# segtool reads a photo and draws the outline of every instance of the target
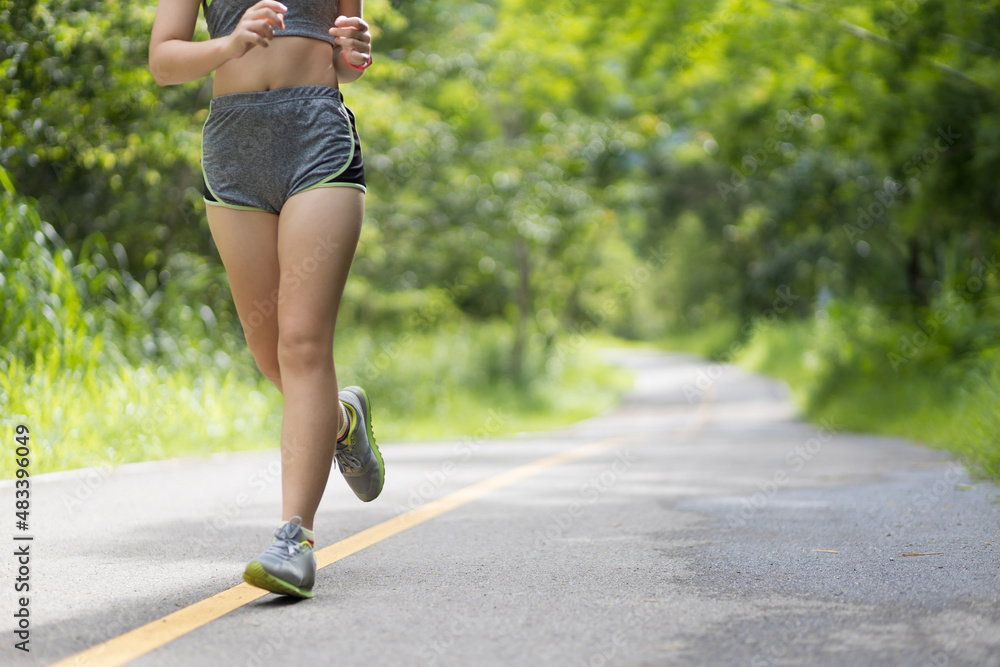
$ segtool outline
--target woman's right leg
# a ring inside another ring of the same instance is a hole
[[[280,274],[278,255],[278,216],[262,211],[251,211],[206,205],[209,226],[227,273],[234,301],[249,346],[260,371],[282,391],[282,387],[278,359],[278,294]]]
[[[261,211],[249,211],[209,205],[207,209],[210,228],[226,270],[237,311],[249,346],[260,370],[284,393],[278,354],[279,331],[278,318],[280,271],[278,249],[278,216]],[[297,517],[299,523],[285,522],[275,533],[275,539],[267,550],[247,565],[242,578],[246,582],[269,591],[299,597],[311,597],[316,565],[311,548],[305,549],[303,540],[313,540],[312,536],[302,532],[302,517]],[[282,447],[282,477],[286,475],[287,461]],[[336,444],[331,441],[325,444],[331,459]],[[330,470],[329,460],[326,465],[326,475]],[[288,493],[283,484],[283,498]]]

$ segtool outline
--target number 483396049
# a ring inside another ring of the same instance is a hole
[[[28,427],[24,425],[18,425],[15,430],[17,446],[15,451],[16,457],[15,462],[17,466],[16,475],[15,505],[17,521],[17,527],[21,530],[27,530],[30,504],[30,484],[29,480],[30,474],[28,468],[30,464],[30,435]]]

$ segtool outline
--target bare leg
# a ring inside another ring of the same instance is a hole
[[[209,225],[227,273],[236,308],[249,346],[259,369],[281,390],[282,386],[277,353],[278,341],[278,327],[277,304],[279,284],[278,237],[278,216],[263,212],[239,210],[210,205],[206,207]]]
[[[330,472],[341,416],[333,354],[333,341],[337,314],[359,237],[364,209],[364,193],[354,188],[332,187],[311,190],[294,195],[285,204],[279,218],[277,250],[281,272],[277,302],[278,334],[277,353],[281,384],[285,398],[281,433],[283,521],[300,515],[304,527],[310,530]]]
[[[208,220],[227,272],[237,310],[257,366],[285,395],[282,430],[283,521],[301,515],[304,527],[312,529],[314,517],[328,478],[341,417],[332,349],[336,316],[360,232],[365,195],[354,188],[339,187],[311,190],[291,197],[280,215],[208,206]]]

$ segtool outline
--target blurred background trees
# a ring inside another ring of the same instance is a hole
[[[648,341],[715,330],[707,353],[720,352],[760,330],[747,324],[765,316],[809,329],[800,346],[807,359],[814,407],[839,394],[913,373],[953,373],[954,386],[994,388],[1000,323],[997,271],[1000,156],[1000,8],[994,2],[927,0],[636,0],[620,7],[583,0],[551,2],[444,0],[368,1],[365,10],[375,29],[376,65],[344,94],[358,116],[369,179],[368,217],[341,321],[352,355],[376,355],[394,347],[406,331],[467,345],[457,386],[508,383],[519,392],[560,374],[560,348],[581,329]],[[240,351],[238,326],[204,219],[199,167],[200,131],[210,97],[210,81],[159,89],[146,71],[146,51],[155,2],[0,0],[0,163],[10,181],[1,250],[5,312],[0,320],[0,364],[33,362],[40,344],[57,344],[71,302],[79,301],[81,338],[99,342],[101,363],[215,366]],[[397,388],[405,378],[385,376],[385,390],[413,410],[436,411]],[[72,298],[52,275],[62,271],[75,286]],[[25,267],[39,246],[53,258]]]

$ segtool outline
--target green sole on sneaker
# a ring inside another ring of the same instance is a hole
[[[385,485],[385,463],[382,459],[382,453],[378,449],[378,445],[375,441],[375,430],[372,424],[372,404],[368,397],[368,392],[358,387],[361,391],[361,395],[365,397],[365,410],[368,414],[368,423],[366,424],[368,433],[368,441],[371,446],[377,460],[378,458],[379,482],[378,491],[382,494],[382,489]]]
[[[302,589],[279,579],[266,572],[261,564],[257,562],[251,562],[247,566],[243,576],[244,581],[251,585],[274,593],[302,598],[313,598],[313,592]]]
[[[370,445],[379,465],[380,479],[379,494],[384,487],[385,475],[385,469],[384,462],[373,433],[373,419],[370,401],[368,394],[362,387],[353,387],[360,391],[365,403],[365,409],[367,417],[366,424],[366,431]]]

